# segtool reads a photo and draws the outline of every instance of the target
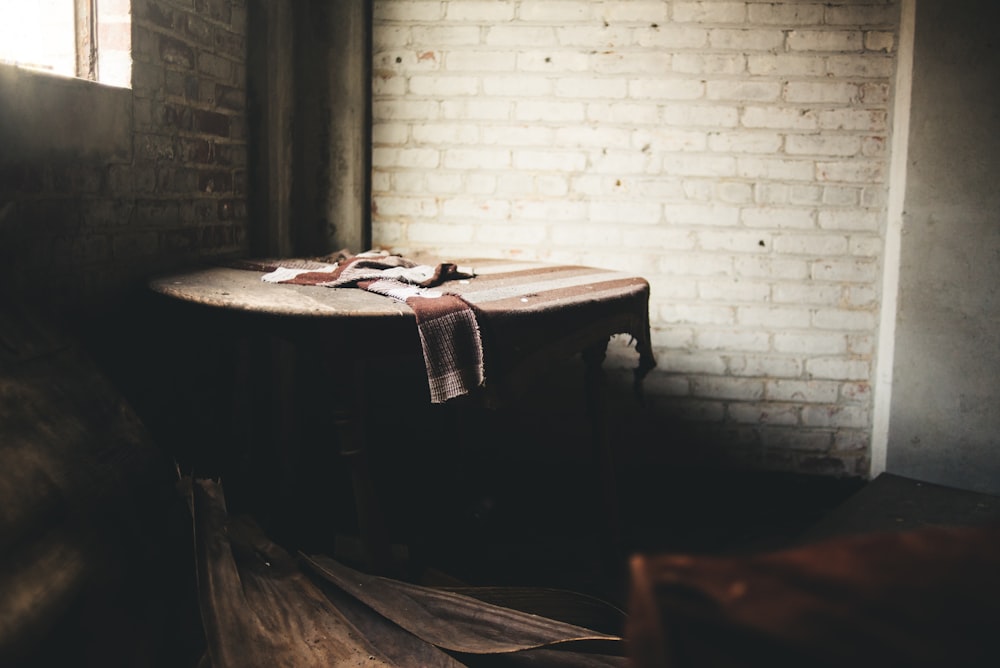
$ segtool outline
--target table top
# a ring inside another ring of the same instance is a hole
[[[155,278],[148,284],[154,292],[180,301],[212,307],[271,315],[334,318],[413,318],[413,311],[406,304],[356,288],[325,288],[314,286],[268,283],[261,280],[265,272],[222,266],[187,271]]]
[[[333,318],[415,318],[412,309],[404,303],[356,288],[331,288],[262,282],[261,276],[266,272],[218,265],[154,278],[149,284],[152,291],[177,300],[221,308],[274,315]],[[448,281],[435,289],[458,295],[486,314],[501,313],[512,316],[562,309],[594,302],[611,302],[648,295],[649,286],[645,279],[634,275],[600,268],[505,260],[486,259],[464,260],[455,263],[475,268],[476,276],[470,279]]]
[[[649,288],[647,280],[632,274],[594,267],[492,259],[448,260],[474,270],[473,278],[447,281],[433,289],[457,295],[473,306],[484,339],[489,339],[489,360],[492,378],[502,378],[513,389],[553,360],[606,344],[612,335],[625,334],[633,337],[639,357],[637,380],[656,364],[652,353],[648,310]],[[295,260],[238,261],[234,266],[219,266],[192,270],[159,277],[148,283],[151,290],[178,303],[202,305],[238,317],[255,317],[276,327],[286,336],[294,329],[297,336],[320,336],[361,357],[418,343],[416,315],[406,303],[355,287],[338,288],[265,282],[260,278],[276,266],[304,262]],[[422,258],[422,263],[436,263]]]

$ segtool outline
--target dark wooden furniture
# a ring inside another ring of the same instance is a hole
[[[183,665],[187,638],[173,635],[184,631],[193,611],[185,606],[189,556],[172,541],[181,533],[174,514],[183,509],[173,490],[174,476],[170,463],[154,443],[137,415],[76,338],[29,307],[0,301],[0,591],[0,665],[30,668],[56,665],[151,666],[155,656],[165,665]]]
[[[439,288],[460,296],[475,307],[487,347],[486,384],[479,399],[497,403],[516,395],[554,360],[581,353],[587,366],[588,412],[592,422],[593,444],[602,472],[609,542],[619,541],[612,458],[605,426],[602,394],[603,363],[608,340],[615,334],[630,334],[638,344],[637,380],[654,365],[650,347],[648,312],[649,285],[642,277],[597,268],[502,260],[460,260],[476,269],[475,278],[448,282]],[[389,565],[389,542],[369,470],[365,436],[356,417],[365,411],[365,396],[356,389],[364,387],[365,361],[388,351],[409,350],[421,354],[414,312],[404,303],[356,288],[330,288],[261,282],[264,272],[246,269],[253,262],[233,266],[212,267],[161,277],[149,283],[154,292],[169,299],[241,319],[243,329],[272,332],[282,338],[324,349],[331,368],[350,369],[352,374],[336,383],[341,388],[336,407],[342,454],[351,460],[359,526],[372,569],[385,572]]]

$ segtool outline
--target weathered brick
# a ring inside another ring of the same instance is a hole
[[[218,164],[229,166],[242,167],[247,165],[247,148],[245,144],[235,143],[220,143],[212,145],[215,147],[215,159]]]
[[[782,234],[774,239],[774,248],[777,252],[791,254],[817,255],[827,257],[846,254],[848,246],[847,239],[843,236],[818,233],[814,234]]]
[[[760,380],[736,378],[704,376],[693,378],[692,392],[695,396],[722,399],[751,400],[757,400],[763,397],[763,384]]]
[[[156,173],[156,192],[161,194],[180,193],[188,193],[194,190],[197,186],[197,173],[191,170],[173,166],[162,166],[157,168]]]
[[[458,119],[465,121],[474,119],[481,120],[505,120],[511,117],[512,103],[504,100],[489,99],[485,97],[481,99],[453,100],[446,100],[440,103],[440,117],[450,119]],[[436,105],[433,110],[435,113],[438,109]]]
[[[877,51],[889,53],[893,52],[895,47],[895,35],[893,32],[873,31],[865,32],[864,42],[865,48],[871,51]]]
[[[168,70],[165,74],[165,91],[168,95],[185,98],[186,100],[195,101],[199,100],[199,81],[198,77],[183,71]]]
[[[232,182],[232,188],[234,195],[241,197],[247,195],[247,170],[239,169],[233,171],[231,176]]]
[[[444,18],[444,4],[436,0],[392,0],[388,1],[378,1],[374,3],[374,13],[377,20],[382,21],[435,21]],[[498,2],[489,2],[493,5],[501,4]],[[487,11],[484,7],[480,11]],[[474,5],[485,4],[480,2]]]
[[[785,141],[785,152],[791,155],[841,156],[846,157],[858,154],[861,149],[861,138],[856,136],[831,136],[790,134]]]
[[[781,428],[773,428],[760,431],[762,444],[766,449],[773,449],[777,452],[769,452],[769,456],[774,456],[778,452],[799,451],[810,451],[825,452],[829,450],[832,440],[832,435],[830,431],[823,431]],[[828,469],[832,465],[839,473],[843,468],[843,464],[838,460],[831,460],[828,464],[824,461]],[[789,468],[802,471],[802,464],[796,461]],[[813,467],[820,467],[820,460],[816,458]],[[830,473],[827,469],[824,473]]]
[[[746,17],[746,4],[742,2],[674,2],[673,7],[672,19],[677,22],[714,24],[725,23],[743,23]]]
[[[735,171],[740,177],[758,179],[770,179],[788,181],[813,181],[816,177],[816,165],[812,160],[762,157],[741,157],[737,160]]]
[[[388,148],[376,148],[373,152],[373,165],[377,167],[405,167],[436,168],[440,163],[440,151],[433,149],[410,149]]]
[[[709,42],[712,48],[747,51],[769,51],[781,47],[784,43],[785,37],[781,30],[755,29],[743,28],[745,29],[714,29],[709,32]]]
[[[604,24],[600,26],[596,25],[590,26],[569,26],[556,28],[554,32],[558,45],[562,47],[582,47],[598,43],[606,49],[617,49],[629,46],[633,40],[634,29],[622,26]]]
[[[206,249],[231,247],[236,243],[237,237],[236,229],[232,225],[224,224],[210,225],[201,228],[201,237],[198,244]]]
[[[187,163],[209,163],[216,162],[216,147],[214,143],[204,139],[189,139],[183,138],[179,140],[180,152],[180,161]]]
[[[741,306],[736,309],[738,321],[741,325],[750,326],[759,326],[776,329],[801,328],[808,328],[810,324],[810,311],[804,306],[798,308],[781,306]]]
[[[480,87],[477,79],[472,77],[449,76],[443,77],[420,76],[412,76],[408,82],[409,93],[419,96],[443,97],[475,95]]]
[[[857,55],[834,56],[827,59],[827,72],[831,75],[838,78],[874,78],[886,80],[892,77],[894,66],[893,58],[885,57],[876,57],[871,54],[859,54]]]
[[[819,329],[824,329],[844,331],[872,331],[876,323],[873,312],[842,309],[828,309],[817,309],[813,316],[813,326]]]
[[[817,51],[838,52],[860,50],[863,46],[863,33],[859,31],[827,30],[793,30],[788,35],[788,48],[793,51]]]
[[[197,179],[197,190],[206,194],[233,192],[233,180],[232,173],[227,171],[214,171],[204,172],[198,172]]]
[[[871,283],[877,275],[878,264],[869,259],[859,258],[831,259],[816,261],[811,268],[811,274],[816,280],[847,281],[862,283]]]
[[[780,283],[773,286],[772,296],[775,303],[790,303],[811,304],[825,306],[838,306],[843,299],[844,291],[843,287],[829,284],[801,282],[802,283]]]
[[[611,98],[615,99],[624,98],[627,90],[627,83],[618,79],[572,77],[559,79],[555,82],[553,93],[556,97],[585,97],[589,99]]]
[[[194,127],[194,111],[191,107],[169,104],[163,106],[163,117],[162,122],[164,127],[185,131],[191,131]]]
[[[178,39],[161,36],[160,41],[159,53],[160,59],[163,63],[187,69],[193,69],[195,61],[195,53],[193,48],[188,44]]]
[[[221,113],[196,109],[191,111],[192,123],[192,129],[200,133],[209,134],[221,137],[228,137],[230,132],[230,123],[229,116]]]
[[[807,381],[788,379],[769,380],[765,385],[765,394],[768,399],[780,402],[794,402],[798,404],[811,403],[835,403],[838,397],[840,383],[829,381],[819,381],[815,380]]]
[[[848,380],[857,381],[870,379],[871,363],[865,360],[823,357],[817,357],[806,360],[806,372],[810,377],[815,378],[834,380]]]
[[[829,82],[821,81],[815,82],[793,81],[785,84],[784,97],[786,101],[794,103],[832,103],[849,104],[860,99],[861,91],[858,85],[848,82]]]
[[[848,161],[818,162],[816,166],[818,180],[825,182],[872,183],[880,183],[884,181],[886,166],[883,162],[871,160]]]
[[[229,82],[233,80],[234,64],[230,59],[218,56],[202,51],[198,57],[198,71],[203,74],[213,77],[218,80],[224,82]]]
[[[745,226],[753,228],[778,229],[812,229],[816,228],[815,213],[812,209],[766,207],[755,207],[742,210],[740,220]]]
[[[208,46],[212,44],[214,34],[214,30],[211,24],[204,20],[192,14],[185,14],[184,21],[185,34],[189,37],[196,43],[204,46]]]
[[[754,403],[736,403],[728,405],[727,414],[730,419],[738,422],[750,424],[795,425],[799,424],[799,407],[795,406],[756,402]]]
[[[667,104],[662,106],[662,120],[666,123],[677,126],[736,127],[739,117],[739,109],[735,106],[712,104]]]
[[[608,22],[635,22],[646,23],[667,21],[667,4],[656,0],[607,0],[602,3],[603,17]]]
[[[814,56],[787,54],[750,54],[747,59],[747,67],[749,74],[757,76],[770,76],[774,75],[819,77],[824,75],[826,67],[823,60]]]
[[[233,219],[236,213],[236,205],[234,201],[230,199],[219,200],[217,207],[217,216],[219,220],[226,221]]]
[[[884,2],[882,3],[851,3],[840,6],[832,4],[825,7],[825,22],[830,25],[850,25],[893,26],[896,20],[898,9],[895,2]]]
[[[481,29],[477,26],[421,26],[410,28],[410,40],[422,44],[433,45],[437,47],[452,46],[468,46],[480,44]],[[524,45],[530,45],[530,42]]]
[[[211,19],[217,21],[227,24],[231,22],[232,14],[232,6],[230,0],[195,0],[194,5],[195,9],[198,13]]]
[[[628,97],[639,100],[645,99],[666,100],[695,100],[703,97],[705,93],[705,81],[683,78],[668,78],[662,77],[655,79],[636,79],[628,82]]]
[[[802,409],[802,421],[805,426],[814,427],[855,428],[863,428],[869,425],[870,419],[869,411],[865,408],[856,406],[832,406],[828,407],[818,406],[807,406]]]
[[[246,51],[246,39],[243,33],[219,28],[214,31],[214,46],[216,53],[235,58],[241,58],[245,57]]]
[[[734,131],[713,133],[709,136],[708,146],[711,151],[716,152],[735,154],[750,153],[761,153],[770,154],[779,150],[782,144],[782,137],[776,133],[764,132],[742,132]]]
[[[678,73],[701,74],[717,74],[734,75],[743,73],[746,68],[746,57],[742,54],[712,54],[690,53],[678,53],[671,58],[669,69]],[[662,71],[668,69],[657,63],[657,67],[650,71]],[[637,71],[633,67],[630,71]]]
[[[516,69],[527,71],[533,70],[529,54],[518,54],[502,50],[465,53],[448,57],[444,65],[445,71],[501,72],[512,72]],[[539,56],[539,61],[543,58]]]
[[[136,7],[139,11],[134,15],[136,19],[148,21],[152,24],[162,28],[173,30],[181,25],[181,21],[185,15],[181,12],[172,7],[165,2],[154,0],[147,0],[141,3],[136,3]]]
[[[748,17],[750,22],[771,25],[795,26],[802,25],[818,25],[823,23],[824,15],[823,6],[819,4],[791,3],[773,3],[749,3],[748,8]]]
[[[507,21],[512,19],[517,8],[513,2],[505,2],[494,0],[490,2],[480,2],[466,2],[446,3],[444,18],[450,21],[468,21],[476,23],[481,22],[489,23]],[[426,11],[419,13],[420,20],[426,21],[428,16],[434,16],[441,9],[434,7],[425,7]],[[532,20],[530,16],[522,14],[521,19]]]
[[[532,67],[532,63],[518,68],[539,71],[556,71],[560,72],[589,71],[600,74],[634,75],[639,74],[654,75],[668,71],[679,56],[673,56],[669,53],[656,51],[624,52],[598,52],[588,57],[586,54],[573,53],[568,55],[556,54],[543,56],[540,63]]]
[[[562,25],[575,22],[588,22],[592,17],[595,5],[587,0],[536,0],[527,4],[521,3],[519,18],[524,21],[551,22],[557,22]],[[513,13],[513,7],[507,6],[511,16]],[[508,3],[495,3],[502,6]],[[510,16],[506,18],[500,20],[509,20]]]

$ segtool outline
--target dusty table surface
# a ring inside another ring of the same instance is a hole
[[[183,301],[215,307],[277,315],[357,318],[362,317],[414,318],[413,311],[403,303],[355,288],[323,288],[312,286],[266,283],[260,279],[265,272],[227,267],[211,267],[156,278],[148,284],[154,292]]]
[[[414,318],[413,311],[404,303],[355,288],[329,288],[263,282],[260,277],[266,272],[240,268],[219,266],[182,272],[155,278],[148,284],[154,292],[183,301],[224,308],[278,315],[356,318]],[[459,295],[485,313],[527,313],[557,309],[599,301],[611,301],[645,294],[650,288],[645,280],[635,275],[600,268],[519,261],[474,259],[455,262],[475,268],[476,276],[470,279],[448,281],[435,289]]]

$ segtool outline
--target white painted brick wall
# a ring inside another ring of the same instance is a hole
[[[898,0],[673,1],[663,0],[376,0],[375,9],[373,172],[374,242],[404,252],[427,251],[456,256],[528,257],[636,270],[650,280],[653,335],[660,366],[647,380],[651,409],[690,422],[732,442],[718,444],[740,460],[770,467],[857,473],[866,471],[885,204]],[[613,353],[608,364],[627,365],[630,349]]]

